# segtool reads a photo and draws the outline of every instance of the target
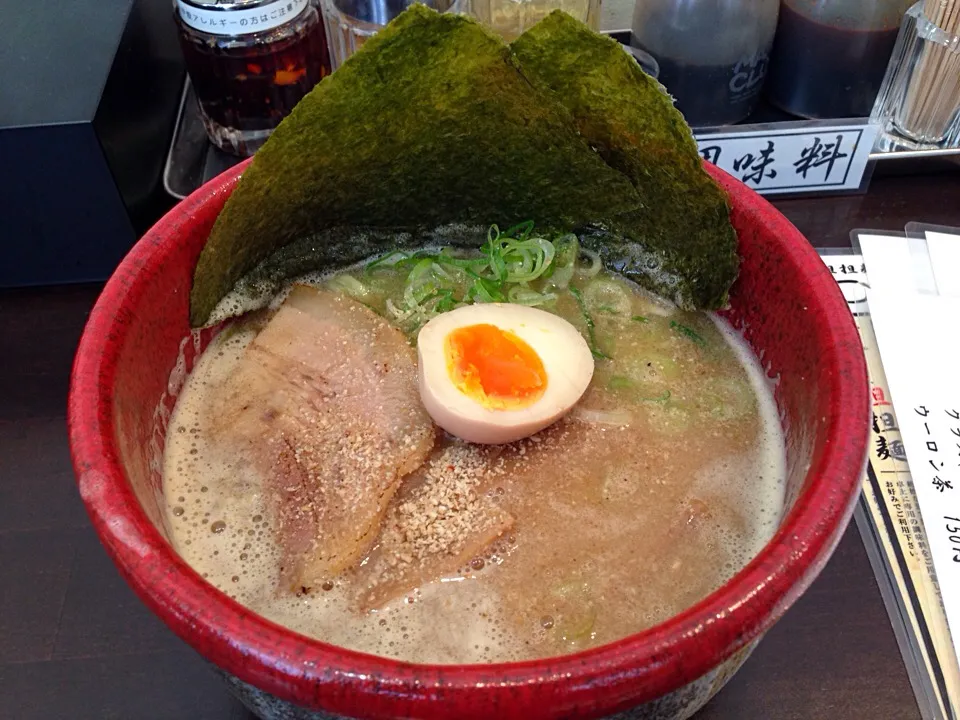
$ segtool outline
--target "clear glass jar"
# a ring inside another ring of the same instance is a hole
[[[333,71],[338,68],[371,37],[416,1],[441,12],[447,11],[451,0],[319,0],[327,33],[327,39]]]
[[[511,42],[554,10],[562,10],[595,30],[599,30],[601,0],[456,0],[450,11],[472,16],[502,36],[507,42]]]
[[[901,19],[914,0],[782,0],[779,23],[770,64],[770,73],[765,92],[770,102],[786,112],[806,118],[825,119],[869,116],[879,89],[896,40]]]
[[[330,71],[324,28],[318,10],[310,0],[175,0],[175,15],[188,72],[198,98],[202,118],[210,140],[221,149],[240,156],[252,155],[305,94]]]
[[[767,63],[777,21],[779,0],[637,0],[632,25],[633,41],[656,58],[660,69],[659,79],[676,101],[676,105],[691,126],[698,127],[732,124],[745,118],[755,107],[766,75]]]

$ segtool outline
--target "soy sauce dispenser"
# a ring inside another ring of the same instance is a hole
[[[772,55],[766,93],[770,102],[786,112],[806,118],[825,119],[869,116],[895,43],[902,18],[915,0],[782,0],[778,27]]]
[[[731,124],[740,121],[752,112],[759,98],[766,74],[769,55],[777,23],[779,0],[637,0],[632,25],[634,43],[655,57],[660,67],[659,79],[676,101],[676,105],[691,126],[698,127]]]

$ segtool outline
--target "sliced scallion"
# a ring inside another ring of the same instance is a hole
[[[609,356],[602,352],[597,345],[594,320],[588,311],[581,292],[576,287],[570,287],[569,290],[577,302],[587,328],[588,338],[590,350],[593,356],[597,359],[610,359]]]
[[[675,321],[670,321],[670,327],[674,329],[699,346],[704,348],[706,345],[706,340],[701,335],[691,328]]]
[[[468,303],[508,302],[532,306],[544,305],[557,300],[556,290],[567,289],[574,275],[592,277],[601,269],[600,256],[591,251],[582,251],[576,235],[570,233],[551,239],[535,235],[533,221],[525,221],[502,231],[496,224],[490,227],[478,257],[463,257],[450,247],[438,250],[394,251],[372,261],[363,268],[367,277],[385,269],[407,273],[401,298],[388,299],[387,312],[408,329],[411,325],[417,327],[435,315]]]

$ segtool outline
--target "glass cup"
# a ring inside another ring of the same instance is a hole
[[[631,45],[623,45],[623,49],[634,58],[642,70],[648,75],[654,79],[658,79],[660,72],[659,64],[653,56],[639,48]]]
[[[960,147],[960,36],[957,20],[950,29],[943,29],[925,14],[925,5],[940,6],[935,3],[925,3],[921,1],[910,8],[905,17],[871,117],[872,121],[881,125],[881,135],[878,145],[882,149],[891,148],[899,144],[909,147]]]
[[[471,16],[502,36],[506,42],[511,42],[554,10],[562,10],[584,23],[594,30],[599,30],[601,0],[455,0],[450,11]]]
[[[321,9],[326,31],[332,70],[336,69],[362,46],[364,42],[411,5],[419,2],[442,12],[450,6],[450,0],[321,0]]]

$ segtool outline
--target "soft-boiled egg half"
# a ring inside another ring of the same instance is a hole
[[[464,306],[437,316],[424,325],[418,334],[419,391],[426,410],[441,428],[466,441],[485,444],[509,443],[529,436],[557,421],[574,406],[589,386],[594,370],[594,361],[588,345],[576,328],[564,319],[545,311],[522,305],[493,303]]]

